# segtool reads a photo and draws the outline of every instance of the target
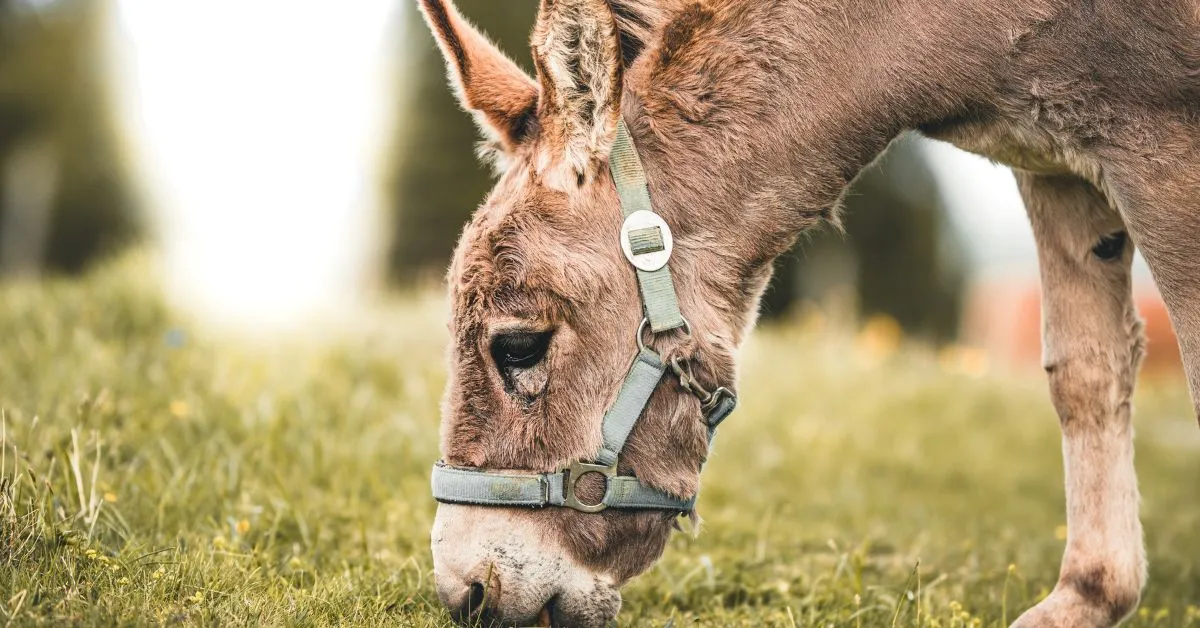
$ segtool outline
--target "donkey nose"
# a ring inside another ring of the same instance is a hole
[[[500,588],[498,578],[492,574],[490,587],[485,583],[486,577],[469,577],[456,583],[438,584],[439,597],[456,622],[474,624],[481,621],[486,626],[489,617],[493,614],[499,603]]]
[[[484,608],[488,601],[486,587],[483,583],[473,582],[450,595],[442,595],[442,600],[456,621],[463,622],[468,622],[473,619],[479,619],[484,613]]]

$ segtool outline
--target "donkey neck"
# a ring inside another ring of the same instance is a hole
[[[998,94],[1013,82],[1012,39],[1055,12],[1050,0],[995,2],[968,0],[940,4],[921,0],[780,1],[730,0],[688,4],[667,18],[657,45],[646,49],[628,73],[625,112],[648,158],[653,193],[666,200],[664,212],[683,212],[697,227],[740,225],[743,236],[763,243],[765,259],[783,251],[800,230],[836,216],[837,203],[849,182],[903,130],[932,127],[995,114]]]

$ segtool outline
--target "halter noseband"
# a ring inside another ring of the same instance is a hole
[[[602,423],[603,445],[591,463],[575,461],[552,473],[534,474],[499,472],[452,467],[440,461],[432,469],[433,498],[442,503],[511,507],[561,506],[590,514],[612,508],[691,512],[696,497],[685,500],[642,483],[637,477],[617,475],[618,458],[635,423],[641,416],[651,396],[668,370],[677,377],[682,388],[700,400],[710,443],[719,424],[735,409],[737,398],[731,390],[722,386],[710,392],[699,385],[692,375],[690,365],[677,357],[667,362],[643,341],[648,327],[652,336],[678,329],[690,335],[690,326],[680,311],[672,278],[667,264],[673,250],[673,238],[669,226],[653,209],[642,164],[624,121],[619,121],[609,167],[619,194],[625,219],[621,232],[621,245],[627,259],[636,269],[645,317],[636,333],[637,354],[613,405],[607,410]],[[581,477],[593,472],[606,478],[605,497],[598,503],[586,503],[577,496],[576,486]]]

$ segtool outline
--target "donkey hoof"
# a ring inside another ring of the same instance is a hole
[[[1130,602],[1097,595],[1089,597],[1081,594],[1072,588],[1065,588],[1060,586],[1049,596],[1037,605],[1023,614],[1012,624],[1012,628],[1110,628],[1118,625],[1123,618],[1133,611],[1136,606],[1136,597]]]

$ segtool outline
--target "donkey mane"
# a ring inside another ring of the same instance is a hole
[[[622,52],[622,62],[626,68],[630,67],[647,46],[651,44],[668,18],[673,13],[671,5],[677,1],[625,0],[608,0],[616,21]]]

